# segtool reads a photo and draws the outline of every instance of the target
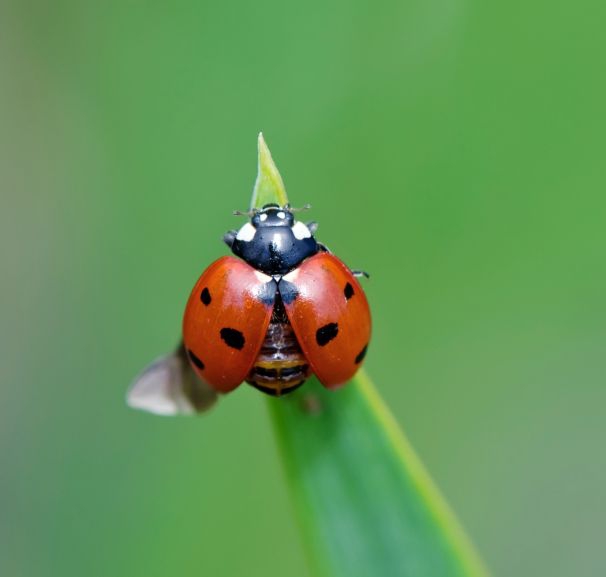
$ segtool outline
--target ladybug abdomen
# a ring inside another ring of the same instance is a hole
[[[280,396],[291,392],[303,384],[311,373],[309,365],[301,349],[291,326],[278,299],[260,352],[247,378],[247,382],[259,390],[273,396]]]

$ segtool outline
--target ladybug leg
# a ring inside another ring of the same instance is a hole
[[[232,246],[236,238],[237,232],[236,230],[231,230],[227,232],[223,235],[223,240],[228,247],[232,248]]]
[[[309,229],[312,235],[314,235],[316,232],[319,226],[319,223],[315,221],[311,221],[306,223],[307,228]]]
[[[352,273],[354,277],[359,278],[364,277],[368,279],[370,278],[370,276],[367,272],[360,270],[351,270],[351,274]]]

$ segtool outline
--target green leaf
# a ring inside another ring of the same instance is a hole
[[[337,391],[326,391],[314,377],[297,391],[284,397],[267,399],[275,431],[314,577],[483,577],[487,574],[471,544],[365,372],[361,370],[347,385]],[[259,208],[268,202],[287,203],[284,185],[261,135],[259,139],[259,171],[251,208]]]

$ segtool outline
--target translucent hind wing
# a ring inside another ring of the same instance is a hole
[[[194,414],[208,410],[217,401],[217,392],[205,383],[196,375],[184,353],[182,345],[175,352],[158,359],[139,374],[128,391],[126,400],[128,405],[133,408],[164,416],[172,416],[182,414]]]

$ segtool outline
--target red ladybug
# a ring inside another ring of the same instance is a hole
[[[205,270],[195,285],[187,303],[183,320],[183,346],[178,356],[162,359],[141,375],[128,398],[131,405],[166,414],[184,411],[177,398],[180,393],[197,409],[204,407],[212,396],[196,390],[195,383],[183,384],[183,364],[186,357],[199,378],[213,392],[228,393],[245,381],[265,393],[278,396],[294,391],[313,373],[326,388],[333,389],[347,382],[363,363],[371,334],[371,319],[367,299],[356,277],[366,274],[351,270],[314,238],[317,223],[305,224],[295,219],[291,207],[269,204],[248,214],[251,220],[238,230],[225,233],[224,240],[235,255],[219,258]],[[160,383],[164,387],[163,396],[169,395],[174,402],[171,408],[149,401],[150,389],[155,393]],[[169,383],[178,381],[183,391],[176,391]]]

